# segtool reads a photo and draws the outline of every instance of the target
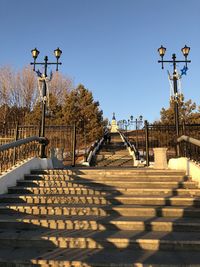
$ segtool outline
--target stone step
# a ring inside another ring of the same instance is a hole
[[[199,251],[185,251],[177,250],[179,251],[169,250],[162,251],[146,250],[142,250],[122,249],[114,247],[111,249],[69,249],[53,247],[47,250],[44,248],[25,248],[18,247],[16,248],[1,248],[0,253],[0,267],[31,267],[35,266],[40,267],[101,267],[144,267],[148,266],[159,267],[167,267],[171,266],[175,267],[186,266],[199,266],[200,262]],[[181,264],[182,261],[185,264]]]
[[[200,207],[200,198],[196,198],[180,196],[168,197],[136,196],[128,195],[130,196],[109,196],[81,195],[77,196],[77,195],[53,194],[39,195],[35,194],[33,195],[29,194],[25,195],[17,194],[5,194],[0,196],[0,203],[23,203],[23,202],[35,204],[49,204],[54,203],[54,204],[58,203],[63,204],[101,204],[99,205],[109,204],[118,205],[123,204],[146,205],[159,205],[166,206],[164,205],[173,206],[191,206]]]
[[[160,254],[159,259],[165,264],[163,256],[165,252],[166,260],[173,251],[175,258],[179,253],[182,258],[174,262],[177,266],[184,263],[183,258],[185,254],[197,255],[200,249],[200,191],[196,182],[192,182],[190,177],[186,176],[184,172],[141,169],[105,167],[89,168],[58,170],[47,170],[40,174],[38,170],[26,176],[24,180],[18,180],[17,186],[9,187],[8,194],[0,195],[0,267],[9,259],[11,266],[26,267],[22,264],[42,263],[44,267],[67,266],[73,266],[72,261],[79,266],[86,267],[94,251],[104,251],[105,255],[109,255],[106,261],[102,254],[92,262],[91,266],[115,266],[133,266],[139,262],[146,263],[152,256],[144,256]],[[128,254],[131,260],[124,258],[115,262],[118,255],[113,254],[112,250]],[[139,252],[142,258],[134,258]],[[121,159],[116,161],[128,164]],[[85,250],[88,255],[83,256]],[[112,262],[111,254],[115,258]],[[151,261],[152,265],[156,262]]]
[[[49,194],[55,194],[82,195],[107,195],[120,193],[116,192],[115,188],[111,191],[107,190],[103,191],[90,188],[68,187],[45,187],[47,186],[39,187],[23,187],[17,186],[15,187],[9,187],[8,189],[8,193],[11,194],[38,194],[42,195]]]
[[[93,174],[100,175],[110,175],[112,174],[121,176],[122,175],[124,176],[128,174],[134,175],[134,173],[137,177],[137,175],[146,174],[147,176],[152,174],[156,176],[163,175],[179,175],[184,176],[185,172],[184,171],[174,170],[159,170],[143,168],[139,169],[135,168],[121,169],[120,167],[118,168],[101,168],[95,167],[91,168],[91,166],[88,170],[88,168],[77,168],[58,170],[59,169],[49,170],[33,170],[32,169],[31,174],[42,175],[42,174],[53,175],[84,175],[88,174],[90,176],[95,175]]]
[[[150,182],[157,181],[161,182],[163,181],[168,182],[166,181],[173,182],[178,182],[187,181],[189,178],[185,176],[185,177],[177,175],[175,176],[171,176],[161,175],[157,176],[151,175],[139,175],[131,176],[133,175],[127,176],[117,176],[115,173],[115,176],[109,175],[111,176],[105,176],[101,175],[95,176],[75,175],[71,176],[59,175],[27,175],[25,176],[25,180],[45,180],[70,181],[90,180],[101,181],[142,181]]]
[[[106,168],[86,167],[72,167],[74,168],[58,169],[47,169],[45,170],[35,169],[31,171],[31,174],[61,174],[65,175],[78,174],[90,174],[99,172],[103,174],[107,173],[109,174],[117,171],[118,172],[121,174],[128,173],[145,173],[147,174],[152,173],[159,174],[164,173],[183,174],[184,176],[185,172],[185,171],[180,170],[176,170],[168,169],[167,170],[148,168],[143,168],[139,169],[132,167],[134,168],[124,169],[123,170],[119,167],[120,168]]]
[[[121,231],[117,230],[115,231],[109,230],[105,231],[73,230],[48,230],[47,232],[43,229],[38,229],[36,232],[35,229],[27,231],[12,231],[12,230],[0,232],[0,248],[18,247],[43,248],[49,249],[57,247],[58,248],[104,249],[110,249],[114,248],[125,249],[130,249],[134,250],[137,249],[158,251],[159,250],[171,250],[194,251],[200,251],[200,233],[196,232],[195,233],[179,232],[157,232],[135,231]]]
[[[132,195],[137,196],[135,195],[142,196],[150,195],[153,196],[166,196],[168,197],[173,196],[177,196],[196,197],[200,196],[200,189],[162,189],[158,188],[156,189],[152,187],[153,188],[114,188],[106,188],[106,190],[105,191],[102,187],[100,190],[98,188],[92,189],[94,188],[64,187],[52,187],[54,186],[48,187],[45,186],[41,187],[24,187],[17,186],[13,187],[9,187],[8,189],[8,193],[11,194],[38,194],[42,195],[47,194],[52,194],[85,195]]]
[[[96,160],[98,161],[105,160],[112,160],[110,161],[115,160],[133,160],[133,157],[128,155],[124,155],[112,154],[106,154],[102,155],[100,154],[96,156]]]
[[[6,215],[2,218],[0,216],[0,228],[5,232],[9,229],[23,229],[21,230],[33,229],[33,228],[37,230],[40,226],[44,231],[44,228],[48,229],[63,230],[91,230],[106,231],[111,230],[122,231],[149,231],[160,232],[164,231],[169,233],[174,231],[177,232],[183,232],[192,233],[196,232],[200,234],[200,218],[166,218],[162,217],[160,218],[132,217],[125,217],[105,216],[100,218],[97,216],[72,216],[74,217],[63,215],[40,215],[14,214]],[[1,230],[0,233],[1,236]]]
[[[96,164],[103,164],[110,165],[114,167],[115,166],[119,166],[123,164],[123,165],[127,163],[129,163],[130,164],[131,162],[130,168],[132,165],[133,167],[133,159],[131,158],[122,158],[116,157],[118,158],[114,158],[104,159],[102,161],[102,159],[98,161],[99,160],[96,160]]]
[[[136,267],[141,266],[167,267],[171,266],[176,267],[184,266],[197,267],[200,262],[198,251],[173,251],[167,250],[163,251],[143,250],[122,249],[118,248],[106,249],[78,249],[52,248],[47,251],[43,248],[32,250],[29,248],[23,248],[17,247],[14,249],[2,248],[0,252],[0,267],[31,267],[35,266],[46,267],[113,267]]]
[[[122,157],[126,156],[132,158],[127,150],[117,151],[111,150],[108,150],[104,151],[100,151],[96,156],[96,158],[100,158],[101,156],[105,157],[109,156],[108,157],[112,156],[110,157],[115,156]]]
[[[43,204],[38,205],[23,203],[13,204],[7,203],[0,206],[0,215],[5,214],[19,214],[24,213],[34,215],[67,215],[72,216],[76,215],[81,216],[103,216],[110,215],[131,217],[144,217],[148,218],[161,217],[173,217],[180,218],[187,217],[196,218],[200,218],[200,208],[196,208],[185,206],[180,207],[166,206],[162,207],[158,206],[157,207],[151,206],[147,206],[121,205],[91,205],[87,206],[78,204],[76,205],[57,204],[41,205]]]
[[[108,162],[109,161],[97,162],[96,161],[96,166],[106,167],[111,166],[117,166],[126,167],[133,166],[133,162],[132,160],[126,161],[128,160],[121,161],[121,160],[119,161],[114,161],[114,162],[112,161]]]
[[[115,163],[111,162],[98,162],[97,161],[96,166],[101,167],[117,166],[120,166],[124,168],[127,167],[133,166],[133,161],[129,161],[125,160],[127,161],[113,162]]]
[[[108,154],[104,155],[98,155],[95,157],[96,161],[97,162],[106,161],[110,161],[125,160],[133,160],[133,157],[132,157],[128,155],[120,155],[114,154],[116,155],[111,154]]]
[[[198,184],[197,182],[176,182],[156,181],[158,182],[152,181],[153,182],[147,181],[148,182],[142,181],[125,181],[127,180],[121,181],[111,181],[113,180],[107,181],[107,180],[102,183],[89,180],[70,181],[58,180],[54,180],[50,179],[52,180],[18,180],[17,183],[18,186],[41,187],[41,186],[50,187],[65,187],[82,188],[84,187],[99,190],[110,190],[114,189],[118,190],[126,188],[132,189],[137,188],[156,188],[160,189],[163,188],[170,189],[183,188],[187,188],[196,189]]]

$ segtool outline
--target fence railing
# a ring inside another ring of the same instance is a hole
[[[134,154],[134,158],[137,160],[141,159],[140,158],[140,154],[138,150],[134,144],[130,142],[129,138],[127,137],[123,131],[119,131],[119,132],[123,139],[128,149],[129,147],[130,149]]]
[[[31,137],[29,137],[25,139],[22,139],[6,144],[0,146],[0,173],[6,171],[16,164],[31,157],[38,157],[40,154],[40,146],[42,142],[46,142],[46,138],[39,137],[35,136]]]
[[[45,130],[45,137],[48,139],[49,143],[46,148],[45,155],[49,157],[56,151],[62,152],[63,162],[64,165],[70,165],[74,166],[76,163],[81,161],[86,155],[90,146],[91,146],[94,140],[88,140],[87,136],[87,132],[81,133],[79,128],[75,127],[75,125],[46,125]],[[0,128],[0,145],[1,145],[15,141],[19,139],[24,139],[28,137],[35,136],[40,136],[40,129],[39,125],[11,125],[5,129],[4,127]]]
[[[97,140],[93,143],[89,149],[87,154],[86,161],[90,167],[93,163],[93,161],[96,154],[100,148],[104,141],[104,138],[100,138],[102,139]]]
[[[139,129],[134,131],[125,132],[127,139],[133,144],[134,144],[138,151],[139,151],[140,157],[145,159],[148,166],[150,161],[154,161],[154,155],[153,148],[160,147],[164,147],[168,148],[167,151],[167,159],[177,157],[179,151],[178,150],[179,147],[177,141],[175,125],[161,125],[149,124],[145,120],[145,125],[143,129]],[[186,135],[196,139],[200,140],[200,124],[184,124],[179,126],[180,135]],[[197,158],[198,150],[191,144],[186,144],[183,146],[187,146],[187,155],[195,154]],[[183,147],[180,147],[181,150],[180,153],[183,153]]]
[[[180,143],[180,152],[181,156],[183,156],[195,161],[199,163],[200,163],[200,140],[187,136],[183,135],[180,137],[179,137],[177,141]]]

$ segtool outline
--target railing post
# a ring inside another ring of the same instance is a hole
[[[17,141],[19,136],[19,123],[17,122],[15,130],[15,136],[14,141]],[[15,165],[16,159],[16,147],[14,147],[13,156],[13,165]]]
[[[73,127],[72,142],[72,167],[75,167],[76,155],[76,126],[74,123]]]
[[[183,153],[184,154],[180,153],[182,154],[179,156],[183,156],[186,157],[187,155],[187,144],[185,141],[183,144],[183,151],[182,150],[182,149],[179,151],[183,152]],[[185,119],[184,121],[183,119],[182,130],[182,135],[186,135],[186,134]],[[180,143],[179,146],[180,147],[181,147]]]
[[[146,165],[149,166],[149,133],[148,124],[147,120],[144,121],[145,129],[145,136],[146,150]]]

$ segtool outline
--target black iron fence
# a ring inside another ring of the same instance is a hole
[[[9,169],[16,164],[25,160],[32,157],[36,157],[39,156],[40,152],[40,145],[41,143],[46,141],[46,139],[41,137],[33,136],[34,137],[30,137],[5,144],[0,146],[0,173]]]
[[[48,139],[49,143],[47,147],[46,148],[46,156],[49,157],[53,154],[58,154],[62,153],[63,159],[63,163],[67,165],[69,164],[71,165],[73,160],[75,160],[73,156],[74,146],[73,148],[74,141],[73,141],[75,137],[74,134],[75,134],[73,126],[64,125],[60,126],[50,125],[49,127],[48,124],[45,128],[45,137]],[[22,125],[15,125],[17,126],[12,126],[11,125],[9,129],[1,129],[0,134],[0,145],[1,145],[21,139],[24,139],[33,136],[39,136],[40,134],[40,127],[35,125],[30,125],[26,126]]]
[[[153,148],[160,147],[164,147],[168,148],[167,151],[167,159],[175,157],[179,154],[179,156],[185,156],[193,158],[195,154],[196,159],[199,149],[192,144],[184,144],[184,149],[182,143],[180,147],[177,142],[176,131],[175,125],[161,125],[149,124],[146,120],[144,128],[132,131],[124,131],[124,133],[130,142],[135,145],[135,146],[139,152],[141,158],[147,161],[147,165],[149,161],[154,161],[154,155]],[[186,135],[194,138],[200,140],[200,124],[184,124],[179,127],[180,131],[180,135]]]
[[[177,140],[180,146],[180,153],[181,155],[199,163],[200,163],[200,139],[196,139],[189,136],[183,135]]]
[[[39,127],[34,125],[23,126],[15,125],[11,124],[13,125],[9,125],[6,127],[1,127],[0,130],[0,145],[6,144],[17,140],[19,139],[23,139],[29,137],[35,136],[39,136]]]
[[[85,131],[83,135],[83,133],[73,125],[46,125],[45,130],[45,137],[49,140],[49,144],[46,148],[46,156],[51,158],[52,154],[57,155],[57,154],[62,155],[62,160],[64,165],[75,165],[75,163],[80,161],[84,159],[88,153],[90,147],[95,140],[90,141],[88,140]],[[17,140],[27,138],[33,136],[40,136],[40,127],[36,125],[9,125],[9,127],[0,127],[0,145],[6,144]]]
[[[140,158],[146,160],[148,166],[149,161],[154,161],[154,157],[153,148],[160,147],[167,147],[167,158],[169,159],[176,156],[179,152],[179,156],[185,156],[199,161],[199,148],[195,146],[191,143],[183,142],[178,146],[176,138],[176,130],[174,125],[151,125],[146,121],[143,129],[138,129],[134,131],[122,131],[126,137],[126,138],[129,143],[134,145],[135,149],[139,152]],[[45,135],[49,142],[48,146],[46,148],[46,153],[47,157],[51,157],[52,155],[57,153],[62,154],[62,160],[65,165],[70,165],[74,166],[76,162],[84,159],[87,155],[92,142],[88,142],[83,134],[73,126],[58,126],[53,125],[45,127]],[[17,125],[10,128],[0,130],[0,145],[21,139],[25,139],[30,137],[39,135],[39,127],[34,125],[22,126]],[[200,124],[184,124],[180,126],[180,136],[185,135],[200,140]],[[4,156],[1,159],[2,164],[9,165],[8,161],[12,158],[11,152],[4,152]],[[28,149],[22,150],[21,154],[25,153]],[[20,152],[15,151],[16,155],[20,155]],[[180,151],[177,151],[178,147]]]

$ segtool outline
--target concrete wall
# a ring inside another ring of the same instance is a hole
[[[190,176],[191,176],[193,181],[197,181],[199,184],[200,187],[200,165],[199,165],[185,157],[181,157],[181,158],[174,159],[170,159],[168,163],[168,168],[171,169],[182,170],[186,171],[186,174]]]
[[[8,188],[8,187],[17,185],[16,184],[16,181],[20,179],[23,179],[25,174],[29,174],[31,170],[36,169],[50,169],[53,167],[52,164],[51,159],[30,158],[32,159],[29,159],[22,164],[17,165],[8,172],[3,173],[0,177],[0,194],[6,193]]]

